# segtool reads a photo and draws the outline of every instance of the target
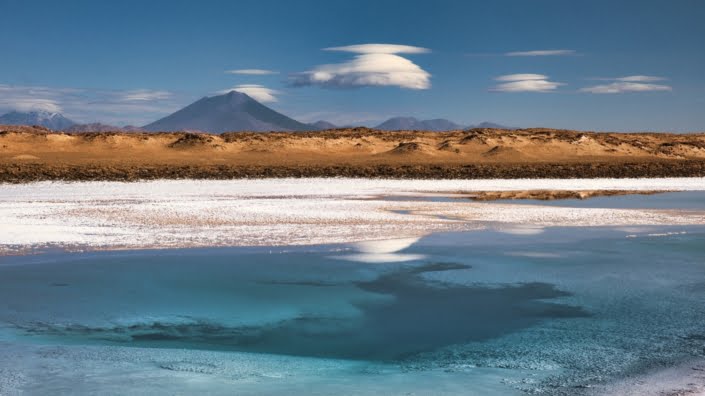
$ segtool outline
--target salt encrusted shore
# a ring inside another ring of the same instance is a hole
[[[697,359],[672,367],[667,367],[653,370],[647,373],[613,382],[603,386],[596,387],[592,395],[613,396],[700,396],[705,395],[705,359]]]
[[[538,233],[543,227],[564,225],[577,226],[684,225],[705,224],[705,211],[650,210],[553,207],[472,202],[461,197],[474,191],[577,190],[690,191],[705,190],[705,178],[626,179],[468,180],[394,180],[333,178],[329,179],[270,179],[214,181],[192,180],[164,180],[133,183],[111,182],[43,182],[13,185],[0,183],[0,254],[20,254],[42,248],[85,249],[129,249],[220,246],[270,246],[338,243],[421,236],[432,232],[474,230],[490,227],[509,233]],[[390,196],[414,197],[423,195],[455,196],[461,199],[443,201],[386,199]]]

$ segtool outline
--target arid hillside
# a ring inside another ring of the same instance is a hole
[[[205,178],[333,176],[429,178],[602,177],[705,176],[705,134],[629,133],[600,133],[545,129],[504,130],[496,129],[475,129],[467,131],[439,132],[407,131],[391,132],[360,128],[310,132],[278,133],[227,133],[221,134],[116,132],[60,133],[37,127],[0,126],[0,181],[15,182],[34,180],[129,180],[163,178]]]

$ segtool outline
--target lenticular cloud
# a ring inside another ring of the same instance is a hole
[[[494,80],[502,82],[490,90],[497,92],[550,92],[565,84],[551,81],[549,81],[549,76],[537,74],[512,74],[498,77]]]
[[[359,45],[355,45],[325,48],[326,51],[335,51],[350,52],[364,54],[418,54],[431,52],[426,48],[413,46],[392,44],[361,44]]]
[[[672,91],[672,87],[668,85],[658,84],[652,83],[667,80],[663,77],[640,75],[634,75],[609,79],[600,78],[600,80],[613,81],[610,83],[581,88],[580,92],[599,94],[613,94],[639,92]]]
[[[271,89],[261,85],[255,84],[243,84],[234,87],[230,89],[223,90],[218,92],[220,94],[225,94],[231,91],[235,91],[243,93],[260,102],[267,103],[277,102],[278,100],[276,96],[281,92]]]
[[[365,86],[395,86],[408,89],[430,89],[430,74],[408,59],[397,54],[417,54],[430,52],[425,48],[402,45],[384,44],[362,44],[349,46],[326,48],[327,51],[338,51],[358,53],[353,59],[343,63],[320,65],[311,70],[290,76],[290,83],[295,86],[317,85],[326,87],[341,88],[347,88]]]

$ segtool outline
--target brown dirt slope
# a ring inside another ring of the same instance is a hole
[[[165,178],[209,178],[345,176],[351,177],[448,178],[538,178],[705,176],[705,134],[633,133],[601,133],[546,129],[501,130],[493,129],[441,132],[405,131],[392,132],[361,128],[289,133],[226,133],[221,135],[181,132],[173,133],[109,132],[61,133],[38,127],[0,126],[0,182],[20,182],[38,180],[131,180]]]

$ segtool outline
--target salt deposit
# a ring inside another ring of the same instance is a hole
[[[79,249],[121,249],[205,246],[245,246],[322,244],[418,237],[432,232],[473,230],[491,227],[511,233],[536,233],[546,226],[614,226],[680,224],[705,224],[705,211],[651,210],[555,207],[472,202],[464,199],[445,200],[385,199],[389,196],[452,196],[460,192],[538,189],[567,190],[665,190],[694,191],[705,190],[705,178],[635,179],[504,180],[414,180],[336,179],[287,179],[214,181],[166,180],[131,183],[109,182],[45,182],[0,186],[0,253],[11,254],[44,247]]]

